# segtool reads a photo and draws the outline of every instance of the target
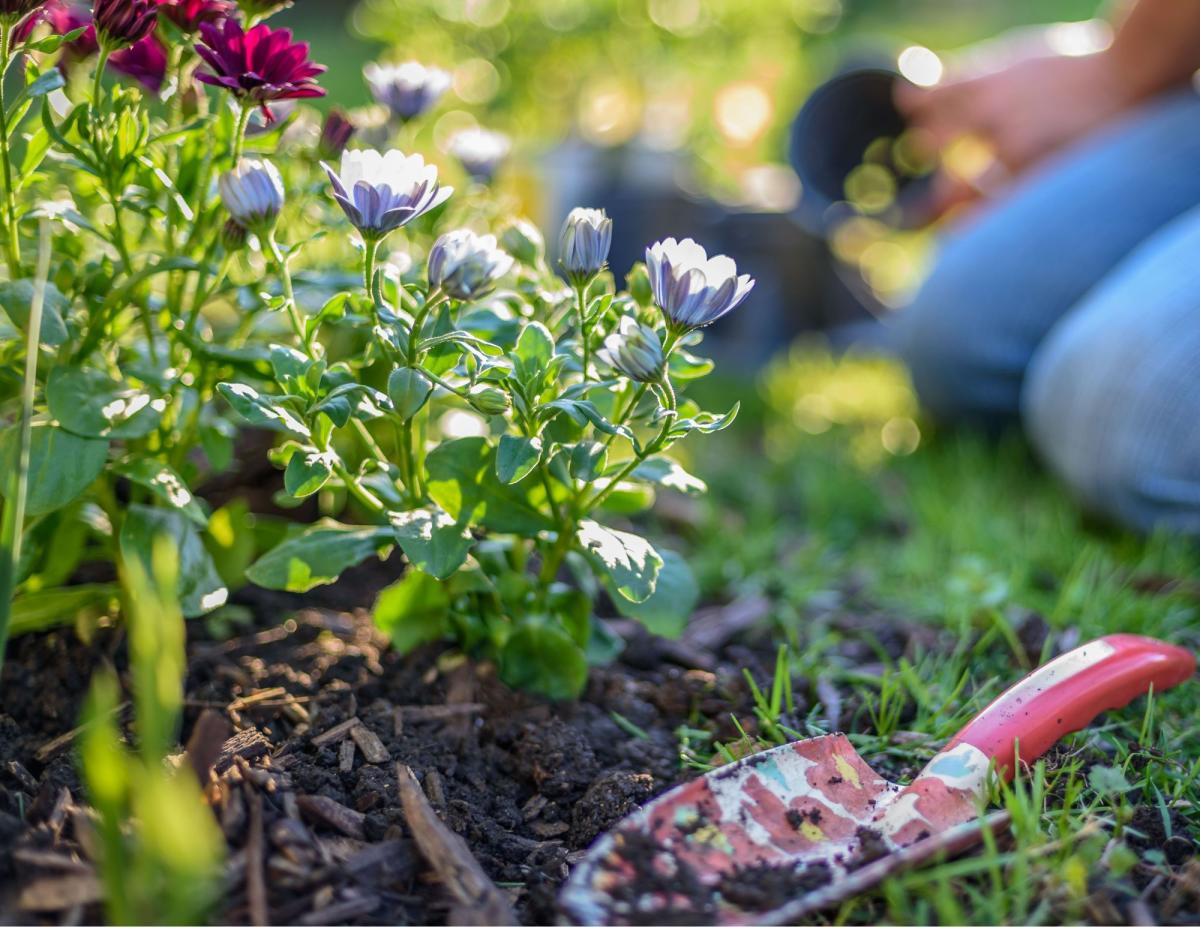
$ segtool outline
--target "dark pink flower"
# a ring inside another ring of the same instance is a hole
[[[220,21],[233,14],[236,6],[229,0],[157,0],[159,7],[159,15],[169,20],[184,33],[191,34],[197,32],[201,24]]]
[[[308,60],[309,48],[308,43],[294,43],[292,32],[287,29],[273,30],[263,23],[247,31],[234,19],[229,18],[223,24],[205,23],[200,26],[202,42],[195,48],[213,72],[198,72],[197,80],[227,89],[240,100],[261,105],[268,121],[274,120],[268,104],[276,100],[322,97],[326,92],[315,83],[315,78],[327,69]]]
[[[133,45],[114,54],[108,59],[108,65],[113,70],[132,78],[148,90],[156,95],[161,91],[166,78],[168,64],[167,49],[154,34],[150,34]]]
[[[98,38],[106,47],[114,49],[133,45],[149,34],[155,28],[158,6],[156,0],[95,0],[93,16]]]
[[[87,27],[82,35],[64,47],[60,66],[64,66],[70,62],[84,60],[95,54],[98,48],[90,11],[84,6],[71,0],[50,0],[37,14],[23,22],[16,35],[16,41],[21,42],[26,41],[40,22],[44,22],[48,24],[52,33],[56,35],[66,35],[79,29]]]

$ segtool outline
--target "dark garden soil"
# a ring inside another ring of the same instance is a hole
[[[199,621],[190,625],[184,760],[204,770],[216,814],[228,839],[227,890],[218,919],[231,923],[355,924],[481,922],[498,916],[485,899],[456,900],[414,838],[414,823],[400,799],[397,763],[412,768],[431,809],[464,844],[523,923],[557,922],[556,893],[581,851],[622,816],[667,787],[696,774],[680,764],[679,726],[704,729],[726,744],[739,739],[732,715],[754,734],[753,702],[741,671],[747,667],[761,684],[770,680],[776,643],[760,626],[769,606],[759,599],[702,611],[682,642],[665,642],[620,624],[631,640],[620,662],[594,672],[585,696],[576,703],[552,704],[508,691],[487,664],[474,664],[433,647],[402,658],[389,650],[362,608],[349,614],[326,607],[341,597],[368,602],[398,567],[375,565],[302,602],[288,596],[242,594],[261,622],[241,637],[214,640]],[[101,917],[85,804],[73,758],[73,733],[91,673],[106,662],[123,667],[121,632],[107,629],[85,644],[71,630],[27,636],[12,643],[0,709],[0,922],[93,922]],[[930,630],[873,615],[833,616],[845,635],[845,654],[864,666],[878,659],[878,646],[898,657],[918,638],[927,649],[940,643]],[[817,877],[818,873],[741,872],[734,887],[751,909],[770,909]],[[1180,895],[1179,880],[1149,887],[1145,901],[1160,923],[1197,921],[1200,888]],[[1159,847],[1182,873],[1196,870],[1195,846],[1186,835],[1166,840],[1157,808],[1139,809],[1146,847]],[[798,689],[792,725],[800,728],[816,702],[838,704],[836,726],[865,725],[852,692],[831,693],[827,685],[822,693]],[[878,769],[891,777],[910,777],[916,770],[879,757]],[[1113,901],[1112,916],[1128,919],[1124,902]],[[1182,819],[1174,834],[1189,833]]]

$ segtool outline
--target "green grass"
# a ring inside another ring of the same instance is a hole
[[[892,456],[881,441],[887,421],[916,417],[914,400],[898,370],[877,361],[836,361],[817,349],[797,352],[770,370],[739,431],[704,459],[689,462],[712,486],[693,555],[708,595],[727,598],[749,590],[767,592],[780,641],[788,643],[790,684],[812,692],[819,677],[840,692],[846,705],[841,724],[865,758],[892,777],[909,777],[990,698],[1048,656],[1054,640],[1076,633],[1080,642],[1115,631],[1149,634],[1195,649],[1200,645],[1195,578],[1200,576],[1200,555],[1191,541],[1165,537],[1141,538],[1089,520],[1038,466],[1018,436],[996,442],[965,434],[935,433],[922,421],[920,445],[908,456]],[[847,903],[831,920],[841,923],[1022,923],[1101,922],[1127,916],[1127,906],[1157,874],[1163,887],[1146,900],[1152,911],[1178,881],[1160,846],[1136,850],[1135,810],[1190,838],[1200,818],[1200,725],[1195,711],[1200,693],[1194,681],[1103,716],[993,798],[1013,814],[1012,843],[990,843],[977,854],[896,877],[872,894]],[[847,638],[865,639],[923,625],[936,631],[927,646],[910,646],[907,659],[889,660],[885,646],[869,647],[875,667],[856,665],[844,655]],[[758,746],[773,746],[783,725],[778,678],[757,680]],[[1031,661],[1016,634],[1034,612],[1049,625],[1049,642]],[[810,732],[820,732],[825,712],[799,706]],[[711,747],[687,733],[694,756]],[[868,616],[847,630],[844,615]]]

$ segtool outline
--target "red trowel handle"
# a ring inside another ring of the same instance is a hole
[[[956,735],[945,750],[962,743],[973,745],[994,762],[1006,779],[1012,779],[1017,751],[1022,761],[1033,762],[1067,733],[1081,730],[1104,711],[1122,707],[1153,688],[1159,692],[1183,682],[1195,672],[1196,662],[1192,652],[1151,638],[1128,634],[1113,634],[1078,647],[1039,668],[1000,695]]]

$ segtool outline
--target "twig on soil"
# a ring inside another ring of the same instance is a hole
[[[61,911],[80,905],[95,904],[103,899],[103,890],[98,877],[93,873],[80,873],[61,876],[38,878],[27,884],[21,891],[17,907],[24,912],[47,913]]]
[[[43,763],[60,750],[72,743],[87,727],[102,720],[99,716],[59,736],[44,744],[35,751],[34,756],[37,761]],[[130,703],[125,700],[106,716],[118,716],[128,708]]]
[[[354,716],[340,723],[313,737],[309,743],[314,747],[320,747],[328,743],[339,741],[348,735],[353,729],[361,724],[360,718]]]
[[[270,924],[267,893],[264,870],[264,837],[262,799],[261,794],[255,789],[247,787],[249,806],[249,819],[250,825],[246,848],[246,882],[251,924],[263,927]]]
[[[459,923],[515,925],[517,920],[507,898],[486,875],[462,839],[447,828],[434,811],[412,770],[401,762],[395,767],[405,817],[418,848],[458,903],[452,914]]]
[[[350,737],[360,750],[368,763],[377,764],[388,762],[391,758],[390,754],[378,736],[366,726],[361,724],[350,729]]]
[[[319,795],[299,795],[297,799],[298,806],[303,816],[318,824],[322,824],[347,836],[360,840],[365,839],[364,827],[365,814],[351,809],[328,797]]]

